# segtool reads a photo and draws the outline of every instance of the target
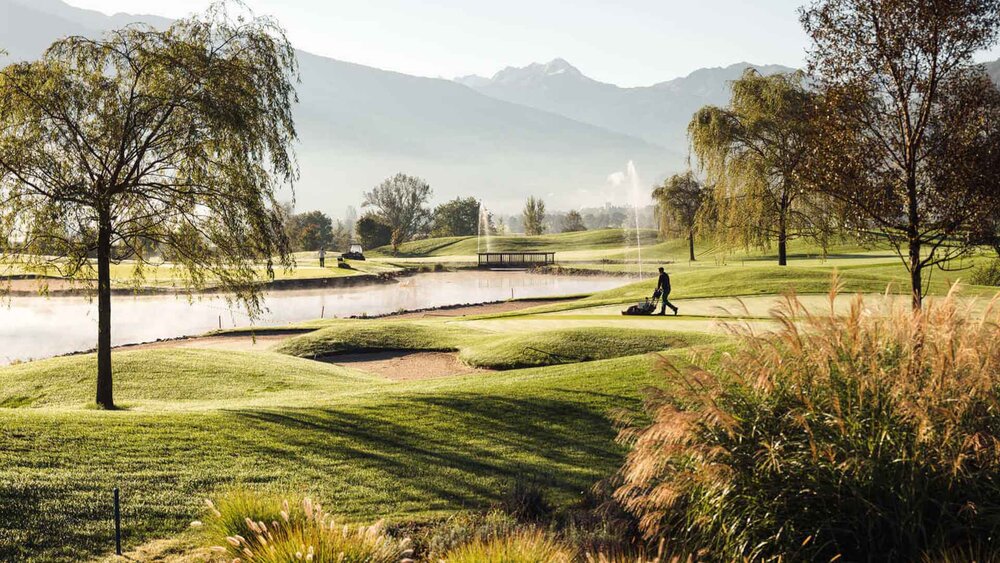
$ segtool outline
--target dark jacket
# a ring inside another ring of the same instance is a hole
[[[664,295],[669,294],[671,290],[671,285],[669,275],[665,272],[659,274],[658,279],[657,289],[661,289]]]

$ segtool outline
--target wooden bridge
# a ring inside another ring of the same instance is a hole
[[[550,265],[555,263],[555,252],[480,252],[478,255],[478,266],[481,268],[499,268],[522,269]]]

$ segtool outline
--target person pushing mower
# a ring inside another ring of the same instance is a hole
[[[659,273],[657,286],[653,296],[659,293],[662,300],[661,309],[659,315],[665,315],[666,308],[669,306],[673,311],[675,316],[678,314],[679,308],[671,303],[668,299],[671,289],[671,285],[669,276],[665,271],[663,267],[658,268]]]

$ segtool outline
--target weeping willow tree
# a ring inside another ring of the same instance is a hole
[[[731,103],[725,108],[706,106],[696,112],[687,128],[692,150],[709,183],[713,185],[715,229],[722,241],[737,245],[769,248],[773,241],[777,241],[779,265],[787,265],[787,241],[798,236],[810,236],[825,246],[829,231],[824,208],[805,184],[802,173],[810,153],[813,117],[817,109],[816,97],[803,86],[803,73],[777,74],[765,77],[748,68],[741,78],[733,83]]]
[[[0,257],[29,271],[53,268],[68,278],[96,280],[98,303],[97,404],[113,408],[111,349],[111,266],[120,262],[131,266],[131,279],[139,283],[147,266],[169,260],[184,289],[193,290],[211,283],[245,305],[251,315],[261,312],[260,282],[273,277],[275,264],[291,265],[276,191],[294,180],[297,173],[291,145],[296,136],[292,116],[297,62],[282,29],[273,20],[232,13],[220,2],[202,16],[179,21],[163,32],[140,25],[110,32],[101,39],[71,37],[55,42],[39,61],[14,64],[0,70]]]

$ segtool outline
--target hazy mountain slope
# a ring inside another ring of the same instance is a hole
[[[723,68],[700,69],[687,76],[647,87],[623,88],[591,79],[564,60],[556,59],[546,64],[537,63],[521,68],[508,67],[489,79],[476,76],[459,77],[456,81],[493,97],[552,112],[655,143],[682,152],[686,150],[685,129],[694,111],[706,104],[724,105],[729,99],[729,82],[739,77],[745,69],[752,66],[764,74],[787,72],[793,69],[776,65],[762,66],[740,63]]]
[[[79,8],[67,4],[61,0],[13,0],[28,6],[37,11],[73,21],[85,26],[96,29],[104,29],[121,27],[134,23],[141,22],[159,28],[164,28],[170,25],[171,20],[163,17],[147,14],[138,15],[134,14],[119,13],[111,16],[106,15],[98,11]]]
[[[998,60],[986,63],[984,63],[987,72],[994,82],[1000,85],[1000,58]]]
[[[571,206],[583,196],[589,204],[600,204],[614,194],[603,195],[607,177],[632,158],[653,177],[679,166],[682,157],[644,141],[551,113],[488,97],[451,81],[409,76],[299,52],[301,79],[296,117],[301,139],[298,149],[302,175],[296,191],[299,208],[319,208],[339,215],[346,205],[358,205],[362,192],[398,170],[425,177],[434,188],[437,200],[475,193],[498,208],[515,209],[528,194],[541,195],[557,206]],[[72,7],[57,0],[0,0],[0,14],[4,14],[0,42],[14,60],[36,58],[52,40],[70,34],[96,35],[105,30],[145,19],[160,27],[170,22],[154,16],[105,15]]]
[[[610,196],[599,196],[609,174],[624,167],[627,160],[634,159],[656,175],[681,164],[681,156],[642,141],[549,113],[490,98],[447,80],[414,77],[301,53],[300,105],[296,114],[302,140],[300,152],[303,174],[300,202],[313,205],[313,195],[327,192],[324,186],[341,186],[348,192],[358,193],[398,170],[421,175],[433,185],[438,200],[462,194],[479,196],[498,209],[515,209],[528,194],[542,195],[560,206],[573,206],[579,197],[589,197],[598,205]]]
[[[0,62],[35,58],[49,46],[54,38],[59,37],[92,33],[92,29],[80,23],[40,11],[10,0],[0,0],[0,50],[6,51],[9,55],[5,57],[0,54]]]

